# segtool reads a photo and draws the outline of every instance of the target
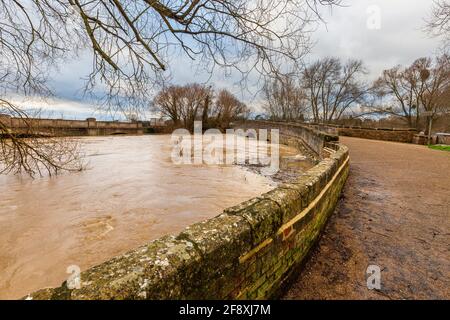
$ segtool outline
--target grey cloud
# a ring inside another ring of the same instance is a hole
[[[345,59],[351,58],[362,59],[370,71],[369,79],[373,80],[384,69],[400,64],[409,64],[418,57],[433,55],[439,46],[439,39],[431,39],[423,32],[424,20],[430,11],[432,1],[426,0],[356,0],[347,2],[347,7],[335,8],[331,12],[327,9],[321,10],[327,25],[320,25],[313,35],[313,40],[317,43],[306,60],[311,61],[323,56],[336,56]],[[85,52],[79,59],[69,61],[60,67],[60,71],[56,74],[51,84],[57,96],[69,101],[73,101],[85,104],[79,92],[85,82],[81,79],[89,74],[92,62],[90,53]],[[238,85],[239,75],[233,72],[230,76],[224,76],[224,71],[218,69],[209,80],[215,88],[226,88],[253,105],[258,105],[258,95],[255,100],[254,94],[257,90],[255,84],[257,79],[255,75],[250,78],[249,85],[250,93]],[[192,66],[192,61],[185,56],[180,55],[172,60],[172,82],[179,84],[208,81],[209,76]],[[381,30],[369,30],[366,26],[368,15],[366,11],[370,5],[378,5],[381,10]],[[80,107],[80,114],[87,115],[87,110]],[[77,104],[73,103],[69,109],[72,114]]]
[[[424,31],[425,19],[430,11],[432,1],[416,0],[381,0],[377,1],[360,0],[349,2],[350,7],[335,8],[331,14],[325,10],[323,13],[327,22],[326,26],[322,25],[314,35],[316,44],[309,59],[331,55],[341,57],[345,59],[350,58],[362,59],[366,64],[370,72],[370,78],[374,78],[383,70],[399,64],[409,64],[419,57],[433,55],[440,46],[440,39],[430,39]],[[376,5],[380,7],[381,26],[380,30],[371,30],[367,28],[367,20],[369,16],[366,11],[370,5]]]

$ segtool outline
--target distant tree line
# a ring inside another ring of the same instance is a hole
[[[405,67],[399,65],[383,71],[373,83],[366,82],[367,70],[362,61],[353,59],[345,61],[335,57],[326,57],[307,65],[300,71],[278,76],[264,82],[262,89],[263,104],[262,108],[267,118],[280,121],[310,121],[318,123],[350,124],[359,125],[363,120],[372,127],[381,119],[380,125],[390,122],[393,126],[406,127],[427,130],[431,119],[440,123],[450,111],[450,55],[443,54],[434,58],[419,58],[410,65]],[[161,90],[152,101],[152,110],[157,112],[163,117],[171,120],[175,127],[184,127],[192,131],[195,120],[202,120],[204,127],[227,128],[232,121],[246,118],[250,113],[249,107],[228,91],[224,90],[214,91],[211,86],[196,84],[190,84],[182,86],[172,85]]]
[[[446,54],[433,58],[419,58],[408,67],[398,66],[383,71],[381,75],[372,83],[364,82],[367,72],[362,61],[356,60],[341,61],[339,58],[329,57],[318,60],[306,66],[302,71],[272,80],[266,82],[263,89],[264,104],[263,109],[266,115],[271,119],[277,120],[298,121],[308,120],[320,123],[336,123],[347,122],[351,119],[369,118],[373,120],[383,118],[397,119],[410,128],[427,129],[431,119],[435,120],[443,117],[450,112],[450,56]]]
[[[408,66],[395,66],[386,70],[372,83],[367,83],[363,80],[367,73],[362,61],[356,60],[342,61],[338,58],[330,57],[320,59],[306,66],[300,72],[293,72],[285,76],[279,76],[266,82],[263,89],[264,104],[263,109],[267,117],[277,120],[302,121],[309,120],[314,122],[376,126],[384,126],[388,125],[414,128],[428,131],[431,122],[436,123],[436,127],[450,132],[450,58],[448,54],[450,46],[450,4],[445,0],[435,0],[430,13],[426,20],[426,30],[430,36],[442,38],[442,55],[433,58],[421,57]]]

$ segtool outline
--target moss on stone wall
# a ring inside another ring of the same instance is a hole
[[[65,282],[58,288],[44,289],[29,295],[27,299],[264,299],[272,296],[302,261],[317,238],[337,202],[348,174],[348,149],[344,146],[335,143],[332,148],[337,150],[290,184],[281,184],[278,188],[226,210],[216,217],[190,226],[176,236],[166,236],[125,254],[82,272],[80,289],[68,289]],[[321,133],[320,143],[326,144],[330,141],[335,141],[334,137],[327,139],[325,134]],[[285,127],[284,132],[297,129]],[[269,128],[275,125],[266,123]]]

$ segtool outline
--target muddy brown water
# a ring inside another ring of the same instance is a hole
[[[239,203],[272,189],[275,185],[270,179],[236,166],[176,165],[171,162],[170,136],[149,136],[80,137],[89,169],[78,173],[66,173],[53,178],[46,177],[34,179],[18,176],[0,176],[0,299],[17,299],[32,291],[45,287],[59,286],[68,277],[67,268],[72,265],[79,266],[83,270],[167,234],[176,234],[188,225],[217,215],[225,208]],[[283,147],[282,152],[291,155],[295,153],[291,148]]]

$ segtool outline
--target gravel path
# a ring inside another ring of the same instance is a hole
[[[350,148],[351,170],[341,199],[335,212],[330,218],[322,236],[298,277],[286,292],[283,299],[450,299],[450,152],[431,150],[424,146],[344,137],[340,137],[341,142]],[[369,265],[378,265],[381,270],[381,290],[368,290],[366,283],[366,270]]]

